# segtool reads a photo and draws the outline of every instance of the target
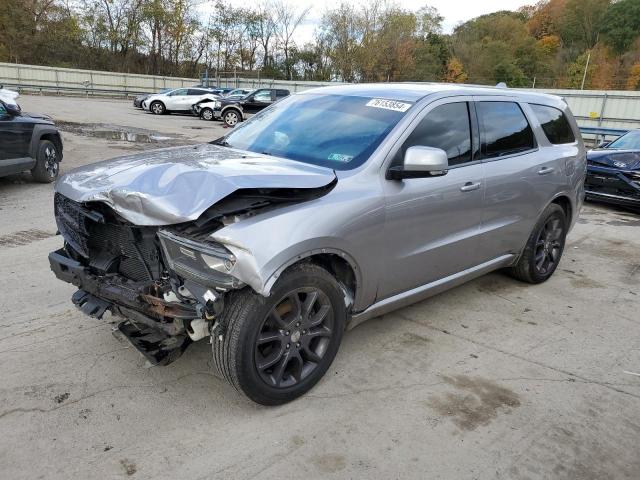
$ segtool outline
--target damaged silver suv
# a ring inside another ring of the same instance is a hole
[[[122,320],[118,329],[154,364],[167,364],[177,359],[192,342],[209,337],[217,372],[255,402],[271,405],[287,402],[309,390],[327,371],[336,354],[345,329],[497,269],[506,269],[518,279],[535,284],[549,279],[560,261],[567,233],[576,220],[582,201],[586,166],[584,146],[568,106],[558,97],[501,89],[430,84],[368,84],[315,89],[283,99],[210,144],[164,149],[93,164],[64,175],[56,185],[55,216],[65,246],[48,257],[56,277],[79,287],[72,300],[86,314],[99,318],[108,310]]]

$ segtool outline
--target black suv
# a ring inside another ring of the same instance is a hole
[[[289,90],[281,89],[263,88],[255,91],[239,99],[222,98],[218,100],[206,102],[200,102],[198,106],[200,107],[199,113],[202,118],[207,120],[218,119],[222,119],[227,126],[234,127],[237,123],[246,119],[247,115],[255,114],[270,105],[274,102],[290,95]]]
[[[48,116],[22,113],[19,106],[0,101],[0,177],[18,173],[29,170],[36,181],[46,183],[52,182],[58,177],[59,165],[63,155],[63,148],[61,136],[53,121]]]

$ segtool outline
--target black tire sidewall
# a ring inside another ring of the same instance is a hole
[[[325,273],[321,275],[314,274],[309,271],[296,270],[276,284],[270,297],[266,298],[256,310],[251,321],[245,322],[240,333],[239,338],[243,345],[238,345],[237,352],[238,379],[241,388],[249,398],[259,403],[267,405],[274,405],[284,403],[302,395],[312,388],[324,375],[335,358],[341,342],[344,331],[346,319],[346,311],[343,294],[339,286],[326,270],[315,267]],[[329,299],[333,308],[333,335],[328,349],[323,357],[322,361],[310,375],[297,384],[287,388],[277,388],[267,385],[261,377],[255,367],[254,357],[255,353],[255,344],[264,319],[269,312],[282,298],[286,294],[300,287],[314,287],[323,291]]]
[[[529,257],[529,269],[531,278],[534,283],[542,283],[551,277],[560,263],[564,250],[567,231],[567,220],[563,209],[559,205],[551,204],[547,208],[535,228],[530,238],[527,248],[531,250]],[[540,231],[549,220],[554,217],[559,218],[562,224],[563,233],[560,240],[561,244],[558,260],[554,266],[544,275],[539,273],[535,266],[535,244]]]
[[[36,164],[32,171],[33,176],[38,182],[49,183],[55,181],[58,177],[60,172],[59,167],[60,162],[58,149],[54,143],[49,140],[40,140],[38,147],[36,158]],[[52,177],[47,170],[45,164],[47,162],[44,150],[49,146],[54,149],[56,153],[56,161],[58,164],[58,169],[56,175]]]

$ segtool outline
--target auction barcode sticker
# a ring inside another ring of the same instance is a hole
[[[408,110],[413,104],[401,102],[393,100],[381,99],[372,99],[365,105],[370,107],[386,109],[395,111],[404,112]]]

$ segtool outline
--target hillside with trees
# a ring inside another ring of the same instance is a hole
[[[304,44],[296,43],[296,35],[302,23],[309,20],[309,11],[280,0],[265,0],[254,7],[236,7],[222,0],[203,4],[202,0],[1,0],[0,5],[0,61],[53,66],[177,76],[197,77],[204,71],[251,76],[300,80],[387,81],[439,81],[490,84],[505,82],[510,86],[534,86],[556,88],[580,88],[584,79],[584,88],[640,90],[640,0],[544,0],[516,11],[501,11],[478,17],[459,25],[450,33],[443,33],[443,18],[436,9],[427,5],[414,12],[394,3],[372,0],[360,8],[346,1],[325,12],[315,27],[314,41]]]

